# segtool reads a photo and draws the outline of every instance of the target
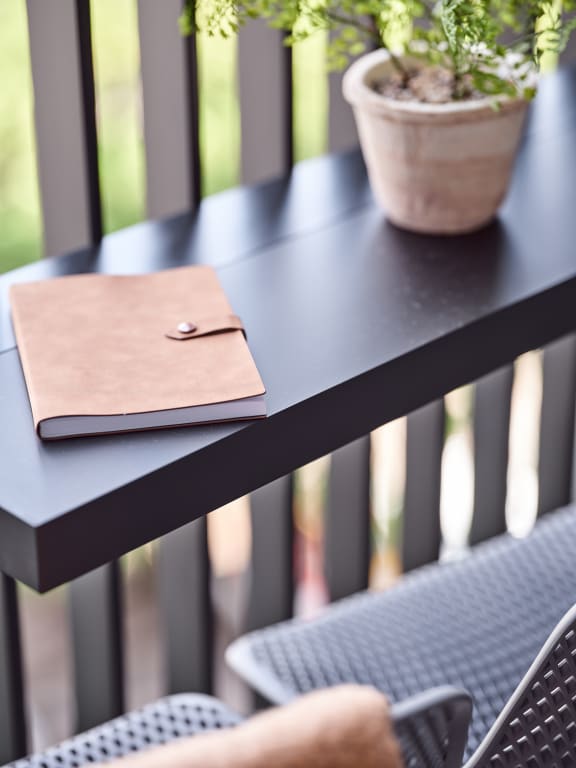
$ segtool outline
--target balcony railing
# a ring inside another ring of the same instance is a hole
[[[52,255],[99,242],[102,232],[89,0],[27,0],[34,93],[36,135],[46,255]],[[201,183],[198,120],[198,90],[195,39],[181,39],[176,21],[181,0],[138,0],[147,190],[147,214],[152,219],[199,207]],[[167,535],[161,542],[157,570],[162,621],[167,628],[168,692],[212,690],[213,612],[210,593],[211,570],[205,518]],[[293,160],[291,58],[279,35],[256,22],[240,33],[238,64],[242,129],[242,179],[248,184],[289,172]],[[122,581],[118,563],[112,563],[70,584],[71,625],[75,662],[76,726],[80,730],[121,713],[124,707],[123,676]],[[371,549],[371,441],[368,435],[331,455],[325,514],[324,560],[330,599],[336,599],[368,586]],[[440,515],[442,464],[446,415],[442,399],[407,417],[401,557],[405,571],[439,558],[442,542]],[[244,629],[253,629],[292,615],[294,603],[294,565],[293,478],[287,475],[251,495],[253,581]],[[475,383],[473,394],[474,476],[473,520],[470,537],[472,545],[505,530],[509,434],[514,369],[511,365]],[[576,352],[576,339],[567,338],[545,349],[542,356],[542,393],[538,473],[538,514],[545,513],[571,500]],[[0,594],[0,764],[27,752],[16,583],[2,575]],[[337,152],[355,146],[356,136],[350,111],[340,96],[339,76],[330,75],[329,149]]]

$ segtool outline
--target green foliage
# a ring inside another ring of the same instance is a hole
[[[454,76],[453,98],[462,98],[472,90],[491,95],[522,95],[529,99],[533,93],[531,78],[544,57],[562,52],[576,24],[576,0],[528,0],[240,0],[187,0],[180,24],[185,33],[201,30],[211,35],[232,36],[251,18],[263,18],[273,27],[286,31],[288,45],[304,40],[320,30],[330,30],[329,64],[332,69],[342,69],[353,56],[376,46],[386,47],[403,76],[407,76],[398,57],[407,54],[422,58],[425,62],[450,69]]]

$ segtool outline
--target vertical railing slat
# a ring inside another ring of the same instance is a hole
[[[250,570],[250,593],[245,627],[248,632],[291,617],[293,612],[294,598],[294,530],[292,505],[293,495],[292,475],[287,475],[253,492],[250,497],[252,529],[252,546]]]
[[[242,182],[250,184],[260,182],[288,172],[292,164],[293,151],[291,51],[283,43],[282,33],[269,29],[263,21],[250,21],[240,32],[238,40],[238,66],[242,143],[241,148]]]
[[[406,484],[403,518],[402,553],[403,570],[407,571],[438,559],[441,542],[440,508],[442,451],[444,442],[445,420],[444,402],[440,399],[414,412],[407,417]]]
[[[90,210],[90,242],[95,243],[101,239],[103,234],[103,226],[98,161],[98,146],[96,116],[96,103],[94,70],[91,31],[90,0],[76,0],[77,26],[82,102],[83,127],[85,144],[85,157],[87,181],[87,191]]]
[[[195,36],[182,37],[177,21],[182,8],[182,0],[138,0],[138,20],[139,28],[147,186],[147,212],[150,217],[157,218],[197,207],[201,197],[201,168],[199,138],[199,104],[197,42]],[[210,592],[210,570],[206,520],[198,520],[164,537],[160,542],[158,564],[159,609],[164,637],[166,684],[169,692],[198,691],[210,692],[213,684],[212,655],[213,622]]]
[[[538,465],[538,514],[542,515],[570,502],[572,490],[572,468],[574,452],[574,429],[576,378],[576,336],[572,335],[564,338],[546,347],[543,352],[543,382]]]
[[[240,32],[238,42],[238,73],[241,125],[241,173],[243,183],[251,184],[264,181],[290,171],[293,161],[292,51],[284,46],[282,33],[271,29],[262,21],[251,21]],[[260,489],[251,496],[252,543],[251,582],[246,622],[246,629],[255,629],[292,616],[294,593],[292,496],[292,476],[286,476]]]
[[[45,253],[50,255],[79,248],[100,239],[102,228],[98,172],[89,0],[53,0],[49,3],[39,0],[27,0],[31,65],[34,90],[34,106],[37,156],[43,216]]]
[[[336,600],[366,588],[368,584],[370,561],[370,437],[366,436],[343,447],[332,454],[331,459],[325,519],[324,550],[325,571],[330,599]]]
[[[370,437],[366,436],[332,453],[331,460],[325,521],[324,548],[324,564],[330,600],[336,600],[368,587],[370,563]],[[355,146],[358,142],[352,110],[342,97],[342,73],[331,73],[328,78],[328,151],[339,152]]]
[[[476,383],[474,393],[473,437],[474,441],[474,507],[470,538],[472,545],[506,531],[506,504],[509,434],[512,390],[514,371],[513,366],[507,366],[483,378]]]
[[[560,59],[561,63],[565,64],[573,64],[576,60],[576,35],[572,34],[569,40],[568,44],[566,48],[562,54]]]
[[[70,591],[71,623],[74,658],[74,680],[77,710],[76,721],[77,730],[82,731],[119,715],[124,711],[124,678],[123,651],[122,594],[120,564],[114,561],[71,582]]]
[[[352,148],[358,145],[358,137],[352,108],[344,99],[342,92],[342,73],[331,73],[329,77],[329,112],[328,135],[329,152],[341,152]]]
[[[23,686],[20,629],[16,585],[15,581],[4,574],[0,574],[0,765],[23,756],[26,752],[26,733]]]
[[[43,213],[45,253],[51,254],[74,249],[99,240],[102,235],[102,216],[99,184],[95,97],[89,0],[56,0],[48,4],[38,0],[28,0],[27,4],[34,97],[38,164]],[[71,586],[71,617],[75,659],[75,680],[78,728],[85,728],[114,716],[123,710],[122,641],[118,564],[111,564],[79,580]]]
[[[207,519],[203,517],[163,537],[159,542],[158,583],[160,599],[159,611],[165,640],[167,685],[169,693],[192,691],[210,693],[213,685],[213,615],[210,591],[211,574],[207,535]]]
[[[183,37],[177,22],[183,0],[138,0],[138,24],[139,28],[147,189],[147,213],[152,218],[157,218],[195,207],[200,199],[200,167],[198,117],[198,77],[195,36]]]

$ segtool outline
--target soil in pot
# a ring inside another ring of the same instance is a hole
[[[420,65],[411,64],[404,73],[394,71],[374,82],[373,87],[376,92],[386,97],[399,101],[410,101],[431,104],[444,104],[456,100],[461,101],[485,99],[486,95],[474,88],[471,78],[467,76],[457,79],[452,71],[440,66]]]

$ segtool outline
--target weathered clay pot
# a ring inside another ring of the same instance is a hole
[[[505,99],[496,111],[490,99],[434,104],[397,101],[379,94],[370,86],[392,68],[387,52],[379,50],[362,57],[352,64],[344,76],[343,85],[344,96],[353,107],[373,193],[391,221],[403,228],[414,231],[441,234],[468,232],[481,227],[492,219],[506,193],[527,107],[525,99]]]

